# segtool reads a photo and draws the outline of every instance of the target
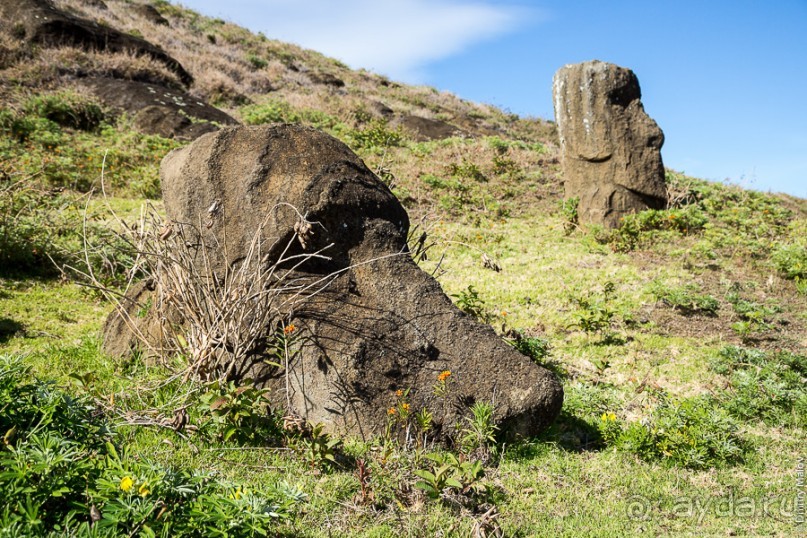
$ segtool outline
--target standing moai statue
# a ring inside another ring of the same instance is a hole
[[[566,198],[579,198],[578,215],[581,223],[600,224],[610,228],[617,227],[625,215],[648,209],[665,209],[667,202],[665,175],[660,150],[664,140],[663,133],[654,120],[645,113],[641,100],[641,91],[637,77],[631,70],[608,63],[595,61],[567,65],[558,70],[553,79],[554,112],[559,132]]]

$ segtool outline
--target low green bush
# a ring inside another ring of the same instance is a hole
[[[766,305],[745,299],[737,291],[730,291],[726,296],[726,300],[731,304],[739,320],[731,326],[734,331],[744,339],[749,339],[756,333],[772,329],[772,317],[782,311],[777,305]]]
[[[578,212],[579,202],[579,197],[571,197],[573,198],[562,199],[559,204],[560,213],[563,219],[564,230],[567,235],[574,231],[579,226],[579,216]]]
[[[616,252],[629,252],[648,242],[659,232],[666,231],[684,235],[693,234],[703,229],[708,220],[705,214],[695,205],[679,209],[661,210],[648,210],[626,216],[622,219],[619,227],[613,230],[599,232],[598,241],[609,244]]]
[[[795,244],[781,244],[773,253],[772,259],[775,266],[785,278],[798,282],[807,281],[807,246]]]
[[[119,536],[123,535],[162,536],[263,536],[276,531],[280,520],[292,517],[294,505],[306,499],[304,493],[282,482],[259,491],[249,491],[239,485],[223,481],[212,475],[186,469],[164,466],[121,450],[120,439],[110,426],[103,410],[87,397],[74,397],[52,384],[30,379],[29,372],[19,357],[1,356],[0,362],[0,431],[4,436],[0,452],[0,527],[12,535],[61,536],[68,535]]]
[[[241,115],[245,124],[250,125],[258,125],[270,123],[298,123],[301,119],[298,113],[285,101],[274,100],[261,104],[248,105],[240,109]]]
[[[613,304],[614,295],[616,288],[613,282],[608,281],[604,284],[601,292],[590,290],[577,294],[573,293],[569,294],[569,301],[578,308],[573,314],[574,322],[569,326],[578,328],[587,333],[601,333],[604,340],[608,340],[612,334],[611,325],[616,319],[617,312]]]
[[[243,444],[264,444],[271,439],[279,439],[281,430],[277,418],[269,407],[268,390],[256,388],[249,379],[245,379],[239,386],[232,381],[226,382],[216,381],[209,385],[206,392],[200,397],[199,405],[204,421],[200,429],[209,437],[225,441],[233,440]]]
[[[807,422],[807,356],[799,355],[784,351],[768,352],[735,346],[728,346],[721,349],[710,365],[712,370],[728,377],[729,386],[718,395],[718,399],[730,414],[741,419],[759,418],[771,425],[791,424],[802,428]]]
[[[105,114],[101,106],[93,99],[88,96],[67,90],[57,92],[37,95],[32,97],[25,102],[23,109],[27,114],[52,121],[60,126],[87,131],[97,130],[105,119]]]
[[[478,292],[473,285],[469,285],[466,289],[461,291],[457,294],[452,294],[451,297],[455,299],[455,303],[458,308],[467,314],[472,316],[483,323],[490,323],[495,317],[488,307],[485,300],[480,297]]]
[[[667,286],[659,281],[654,281],[651,285],[651,293],[660,301],[685,315],[700,313],[712,316],[716,315],[720,305],[718,300],[711,295],[705,295],[700,293],[700,286],[693,283],[686,284],[679,287]]]
[[[400,128],[394,129],[389,127],[388,122],[382,119],[377,119],[372,121],[362,128],[353,130],[347,134],[347,142],[355,149],[361,149],[383,151],[385,148],[399,146],[404,142],[404,136]]]
[[[514,348],[523,354],[531,358],[534,362],[538,363],[550,354],[551,346],[548,339],[539,337],[526,337],[521,331],[514,331],[513,338],[508,341]]]
[[[746,444],[740,436],[738,423],[709,397],[697,397],[676,401],[664,398],[645,421],[631,423],[621,432],[614,435],[616,446],[623,450],[634,453],[643,459],[687,468],[702,469],[725,464],[733,464],[743,461]]]

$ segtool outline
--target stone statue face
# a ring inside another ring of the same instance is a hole
[[[632,71],[607,63],[594,61],[564,67],[555,75],[554,88],[555,112],[559,130],[567,196],[578,196],[581,200],[582,217],[591,222],[613,225],[624,214],[650,208],[663,207],[666,200],[663,165],[660,152],[665,137],[656,122],[645,113],[640,97],[641,93],[638,80]]]

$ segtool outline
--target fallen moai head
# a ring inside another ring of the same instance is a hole
[[[15,38],[22,39],[29,43],[50,47],[70,46],[93,50],[104,50],[112,52],[126,52],[140,56],[147,56],[163,64],[177,75],[180,80],[188,87],[194,79],[179,63],[160,48],[139,37],[125,33],[92,20],[81,18],[56,8],[50,0],[0,0],[0,29],[7,29]]]
[[[312,423],[324,423],[330,431],[365,436],[383,433],[389,424],[388,410],[401,400],[396,391],[408,391],[407,400],[413,412],[426,406],[434,415],[435,431],[447,437],[475,401],[494,403],[496,420],[508,436],[537,434],[557,416],[562,405],[563,391],[555,376],[509,346],[489,328],[456,308],[434,279],[413,263],[406,246],[409,223],[406,212],[391,192],[345,144],[317,130],[298,126],[278,125],[271,126],[223,128],[169,154],[162,163],[161,177],[167,216],[175,223],[198,223],[201,243],[227,246],[205,258],[212,273],[223,273],[250,258],[257,229],[265,239],[260,258],[270,264],[281,258],[306,260],[287,277],[299,283],[323,283],[279,307],[285,327],[295,326],[296,348],[287,365],[256,350],[239,372],[272,389],[275,398]],[[133,337],[117,313],[107,323],[105,345],[110,352],[122,353]],[[451,371],[445,396],[434,390],[440,373]],[[150,293],[141,286],[133,300],[143,304]],[[268,340],[277,333],[277,324],[264,330]],[[154,328],[155,319],[138,322]],[[329,259],[303,256],[320,253]]]
[[[648,209],[663,209],[667,202],[665,175],[660,150],[665,138],[659,126],[644,111],[638,79],[631,70],[597,60],[578,64],[566,65],[555,74],[553,85],[555,116],[559,131],[566,198],[579,198],[578,214],[581,222],[616,227],[625,215]]]
[[[166,138],[175,138],[181,140],[192,140],[206,133],[217,130],[221,125],[235,125],[237,121],[224,112],[182,91],[165,87],[161,85],[136,81],[96,77],[89,77],[79,81],[79,85],[87,89],[112,109],[126,113],[132,117],[135,128],[147,134],[156,134]]]

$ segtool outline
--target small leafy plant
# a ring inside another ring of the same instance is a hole
[[[781,274],[786,278],[795,282],[800,292],[807,293],[807,245],[792,244],[781,244],[773,253],[772,260],[774,265]]]
[[[759,418],[770,424],[792,424],[803,427],[807,413],[807,356],[795,354],[786,351],[768,352],[736,346],[727,346],[721,349],[710,365],[713,371],[728,377],[729,386],[717,395],[718,399],[731,415],[743,420]]]
[[[496,432],[499,428],[495,425],[494,418],[494,406],[488,402],[478,401],[471,406],[471,416],[465,418],[466,426],[461,429],[460,434],[460,445],[464,453],[472,453],[478,450],[487,453],[496,445]]]
[[[579,225],[579,215],[578,211],[579,203],[579,198],[575,197],[564,199],[560,201],[560,211],[563,221],[564,230],[567,235],[571,234]]]
[[[447,493],[465,494],[489,496],[489,486],[483,482],[484,474],[484,467],[480,461],[474,460],[461,460],[452,453],[430,453],[425,457],[432,462],[431,470],[418,469],[413,472],[422,480],[416,481],[416,486],[424,491],[429,498],[436,500]]]
[[[745,444],[739,434],[739,426],[727,412],[708,397],[698,397],[676,401],[664,398],[652,412],[646,421],[631,423],[618,439],[617,444],[621,449],[635,453],[643,459],[650,461],[660,461],[672,465],[696,469],[702,469],[723,464],[732,464],[742,461],[745,448]]]
[[[605,412],[601,415],[598,427],[603,442],[608,446],[616,445],[623,433],[623,428],[615,413],[611,412]]]
[[[326,468],[336,464],[336,453],[337,449],[341,443],[341,440],[332,436],[324,431],[324,424],[318,423],[312,427],[310,435],[303,437],[300,442],[301,449],[309,464],[313,468]]]
[[[269,407],[268,390],[255,387],[250,379],[245,379],[240,386],[233,381],[226,382],[216,381],[207,386],[207,392],[200,397],[200,410],[203,417],[208,417],[202,427],[203,431],[224,441],[233,440],[242,444],[264,444],[270,439],[279,437],[279,426]]]
[[[732,305],[735,312],[740,319],[730,327],[744,340],[750,339],[756,333],[763,332],[769,330],[773,327],[771,323],[771,317],[780,312],[780,308],[776,306],[769,306],[756,302],[745,299],[739,295],[737,291],[730,291],[726,296],[726,300]]]
[[[400,146],[403,142],[404,138],[402,131],[399,129],[394,129],[389,127],[387,120],[381,119],[372,120],[368,125],[360,129],[355,129],[348,134],[354,148],[382,151],[390,147]]]
[[[459,309],[484,323],[490,323],[495,317],[488,308],[484,300],[480,297],[478,292],[473,285],[469,285],[466,289],[457,294],[453,294],[450,296],[456,299],[455,303]]]
[[[587,333],[601,333],[604,340],[608,340],[611,334],[611,326],[617,312],[610,304],[616,288],[614,282],[608,281],[603,286],[601,293],[591,292],[584,294],[570,296],[570,301],[578,307],[575,317],[575,321],[571,326],[576,327]]]
[[[659,281],[655,281],[651,286],[651,291],[657,300],[685,315],[702,314],[713,316],[717,315],[720,304],[718,300],[713,296],[700,293],[700,288],[697,284],[693,283],[686,284],[678,287],[664,285]]]
[[[551,345],[548,339],[540,337],[526,337],[523,332],[519,330],[511,330],[507,335],[511,337],[507,341],[517,350],[521,353],[531,358],[534,362],[538,363],[549,355],[551,350]]]

